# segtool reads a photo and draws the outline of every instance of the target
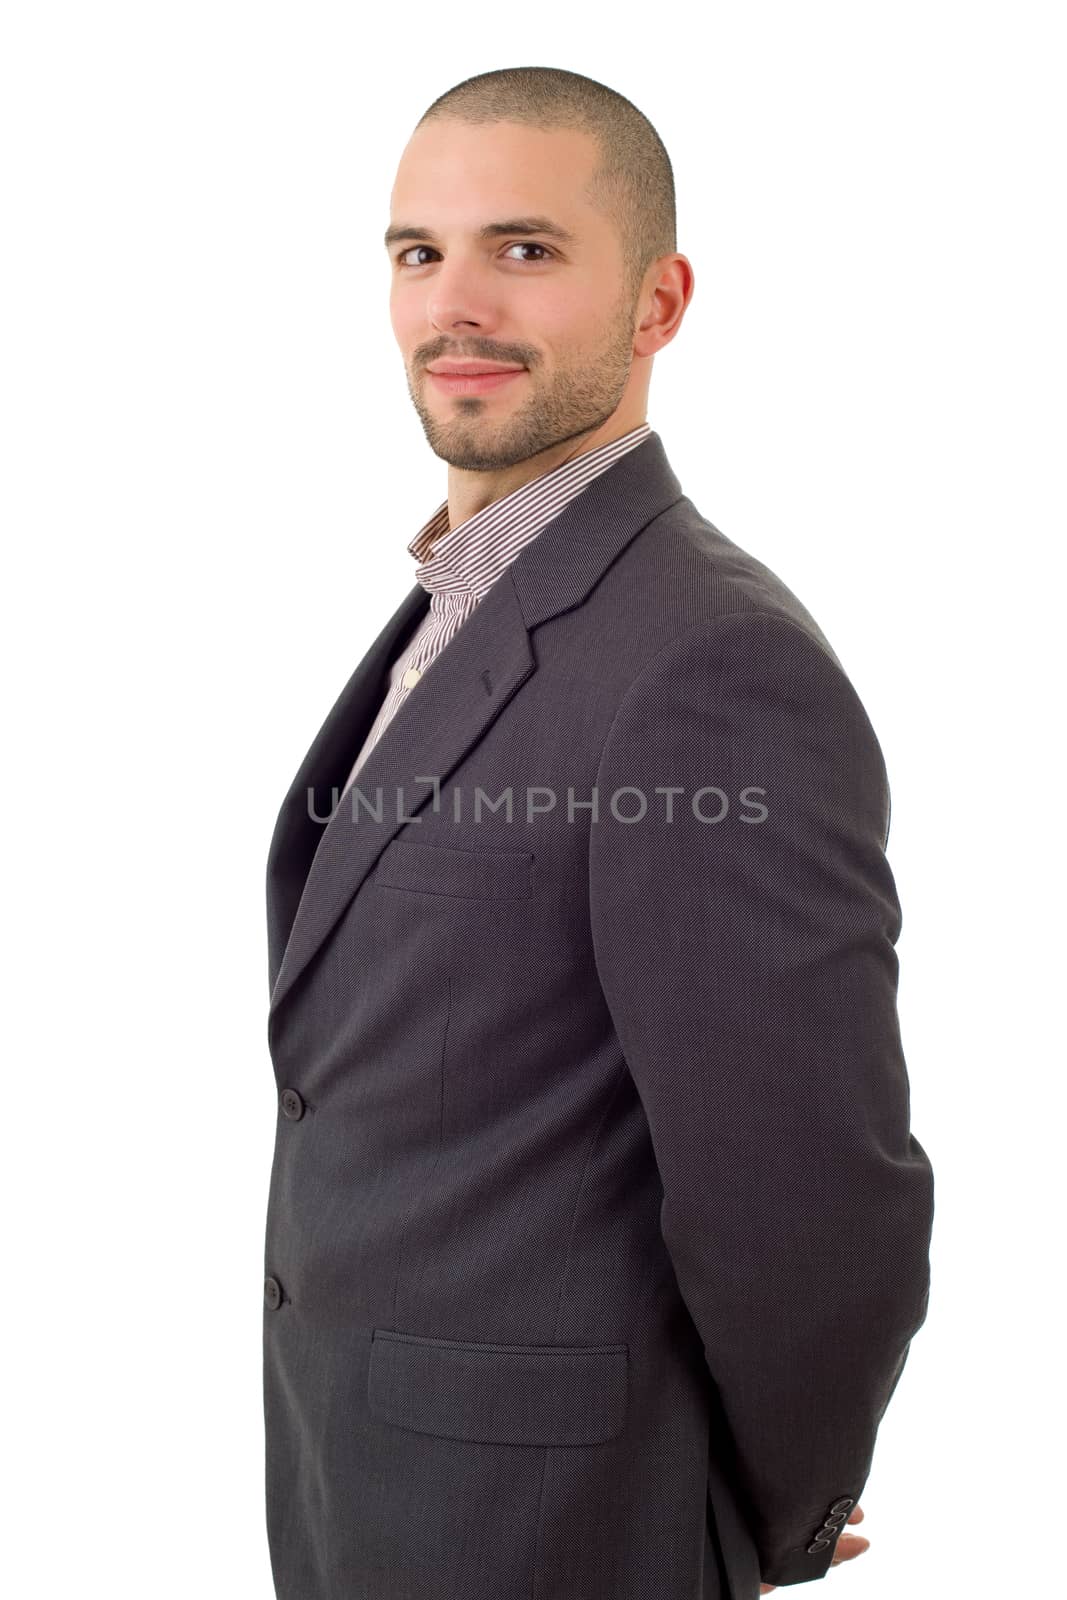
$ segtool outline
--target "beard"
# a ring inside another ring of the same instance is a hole
[[[526,397],[514,410],[494,419],[492,397],[466,396],[446,399],[446,409],[433,410],[408,376],[409,394],[432,452],[451,466],[464,471],[487,472],[510,468],[555,447],[593,432],[613,415],[622,400],[631,372],[633,354],[634,306],[628,301],[616,313],[604,342],[592,357],[583,356],[580,362],[539,385],[536,363],[527,369]]]

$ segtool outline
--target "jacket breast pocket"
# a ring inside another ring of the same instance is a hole
[[[372,882],[383,888],[469,899],[521,899],[530,897],[534,857],[531,852],[506,849],[470,849],[425,843],[405,837],[393,839],[382,853],[372,873]]]
[[[589,1346],[518,1346],[462,1343],[373,1329],[368,1372],[368,1402],[372,1414],[399,1427],[445,1438],[486,1443],[537,1446],[594,1445],[616,1437],[624,1426],[628,1394],[628,1345],[620,1344]]]

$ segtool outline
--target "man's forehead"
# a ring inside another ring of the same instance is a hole
[[[512,123],[464,124],[447,119],[417,128],[403,154],[390,197],[390,224],[384,239],[387,246],[399,241],[424,242],[443,230],[481,243],[506,234],[538,236],[568,249],[596,232],[597,218],[584,193],[595,164],[596,144],[585,131],[566,129],[543,130]],[[585,142],[587,149],[576,148],[573,141]]]

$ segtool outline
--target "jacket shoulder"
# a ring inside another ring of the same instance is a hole
[[[792,623],[841,671],[845,671],[824,632],[803,602],[770,567],[726,536],[684,496],[659,515],[629,545],[599,585],[594,610],[613,630],[617,664],[632,676],[680,635],[745,615]]]
[[[663,571],[678,610],[677,621],[683,626],[740,611],[758,612],[792,622],[837,660],[829,641],[810,611],[793,591],[767,564],[726,536],[718,527],[700,514],[689,498],[682,498],[648,545],[646,557]],[[699,611],[685,604],[683,597],[689,592],[698,600]]]

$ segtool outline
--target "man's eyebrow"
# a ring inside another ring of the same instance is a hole
[[[508,219],[487,224],[478,231],[477,237],[485,241],[508,234],[530,235],[535,234],[546,236],[564,244],[573,244],[577,242],[575,236],[548,217],[535,215]],[[403,240],[430,242],[434,236],[431,230],[420,226],[403,223],[390,225],[383,236],[386,249]]]

